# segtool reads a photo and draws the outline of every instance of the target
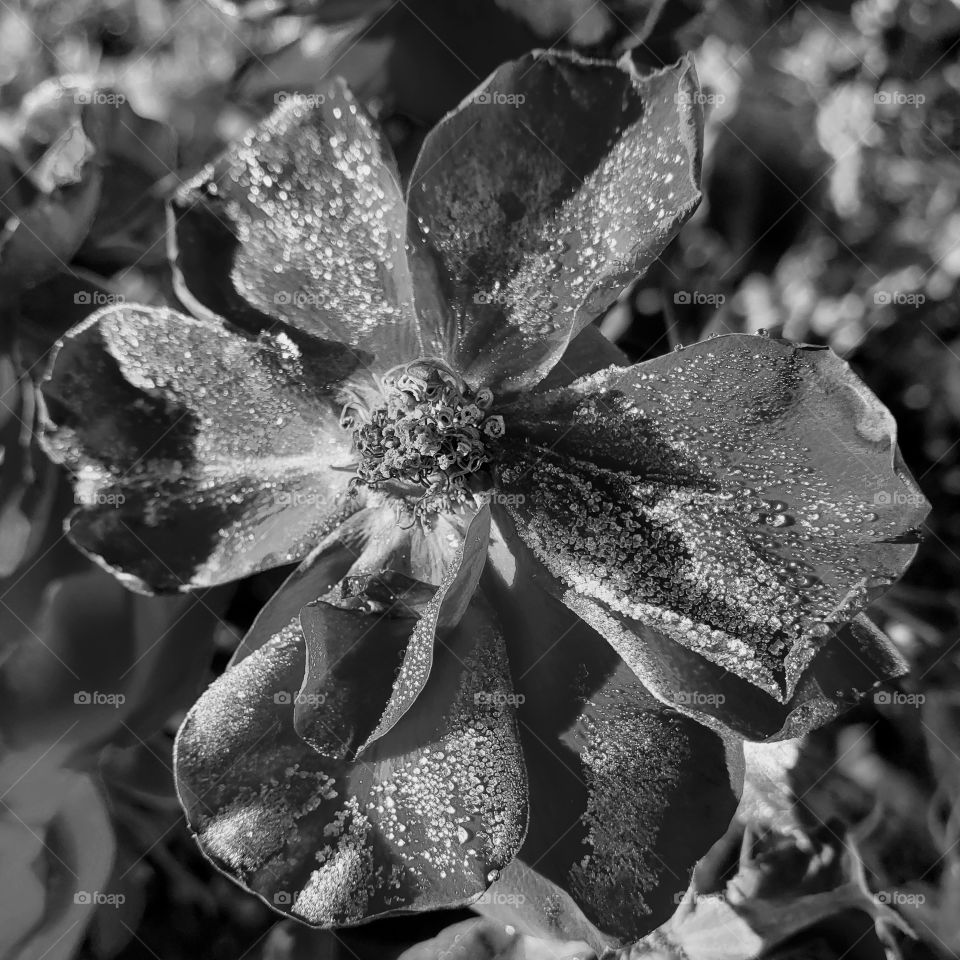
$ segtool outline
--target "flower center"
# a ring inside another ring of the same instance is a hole
[[[413,507],[414,515],[421,516],[454,509],[472,497],[471,480],[490,459],[487,443],[504,435],[503,417],[489,414],[494,395],[486,387],[474,392],[453,372],[437,361],[420,360],[396,368],[384,376],[382,383],[384,404],[368,413],[357,416],[345,411],[343,425],[352,427],[359,463],[350,487],[365,486],[376,489],[389,482],[418,485],[424,491]]]

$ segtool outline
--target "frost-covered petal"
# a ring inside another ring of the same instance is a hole
[[[485,502],[470,521],[460,547],[435,593],[426,605],[410,637],[387,704],[376,726],[361,749],[365,749],[392,729],[420,696],[431,674],[436,647],[444,643],[448,632],[456,627],[473,598],[487,557],[490,523],[490,508]]]
[[[651,623],[623,622],[605,613],[600,606],[579,598],[571,604],[582,618],[602,627],[604,635],[651,692],[674,708],[720,731],[731,730],[750,741],[778,740],[801,736],[831,720],[863,699],[876,685],[905,674],[907,665],[892,643],[862,614],[839,628],[833,635],[824,639],[808,667],[802,673],[791,696],[785,702],[689,648]],[[549,581],[549,574],[543,570],[544,579]]]
[[[474,606],[437,656],[433,673],[415,708],[366,752],[364,761],[353,763],[322,757],[295,733],[289,691],[298,689],[306,667],[302,637],[281,633],[233,667],[211,686],[187,717],[177,739],[176,762],[178,787],[189,823],[206,855],[221,869],[276,908],[312,925],[348,925],[386,914],[464,904],[478,896],[518,849],[526,824],[525,776],[511,709],[503,705],[509,688],[501,635],[486,613]],[[373,673],[383,673],[375,653],[366,648],[367,664]]]
[[[338,601],[342,598],[341,581],[360,581],[385,571],[426,584],[439,585],[461,546],[464,538],[463,526],[471,518],[459,515],[437,516],[430,525],[401,526],[397,521],[396,505],[387,498],[365,507],[349,517],[318,544],[264,606],[238,647],[231,661],[232,666],[243,659],[284,628],[298,630],[302,607],[319,599]]]
[[[611,304],[626,284],[647,269],[699,202],[700,120],[694,69],[688,61],[640,78],[627,60],[612,64],[541,51],[504,65],[428,135],[411,178],[408,194],[413,238],[427,244],[451,309],[448,315],[421,310],[425,343],[455,363],[472,382],[506,390],[524,389],[543,378],[579,331]]]
[[[503,411],[513,436],[499,476],[519,533],[562,587],[564,600],[628,656],[622,639],[633,634],[646,646],[651,632],[682,645],[785,703],[823,642],[900,574],[914,554],[927,504],[898,458],[893,418],[841,359],[827,350],[738,335],[711,340],[628,369],[615,368],[581,380],[566,389],[522,399]]]
[[[341,381],[351,366],[338,368],[330,353],[298,346],[285,334],[246,338],[215,322],[192,319],[170,310],[127,305],[102,310],[64,337],[43,390],[48,426],[44,444],[51,456],[75,473],[77,508],[69,520],[69,535],[79,547],[139,589],[174,590],[219,583],[303,557],[337,520],[356,508],[346,491],[351,435],[339,426]]]
[[[520,922],[527,916],[529,933],[588,941],[598,950],[603,945],[575,910],[551,910],[552,899],[537,891],[546,880],[567,893],[592,926],[614,941],[635,940],[668,918],[676,908],[675,896],[686,890],[694,864],[726,830],[736,808],[741,749],[694,721],[671,710],[654,698],[604,639],[531,579],[537,563],[523,547],[507,556],[497,544],[492,551],[491,593],[505,626],[520,731],[529,778],[530,827],[517,859],[527,870],[508,870],[486,899],[493,907],[513,894]]]
[[[405,207],[389,153],[362,110],[339,81],[314,94],[291,98],[177,193],[171,207],[178,295],[198,315],[216,314],[256,331],[280,320],[316,338],[344,343],[366,362],[389,366],[420,356],[410,276],[405,253]]]

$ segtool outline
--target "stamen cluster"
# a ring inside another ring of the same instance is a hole
[[[421,486],[425,490],[413,509],[416,515],[424,515],[452,509],[471,497],[470,479],[491,459],[486,443],[504,435],[503,417],[488,415],[494,396],[489,389],[471,390],[451,371],[433,361],[416,361],[391,371],[383,379],[384,405],[372,411],[366,420],[354,429],[354,441],[359,457],[357,472],[350,485],[355,488],[362,485],[375,489],[390,481]]]

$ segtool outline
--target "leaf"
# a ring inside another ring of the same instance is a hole
[[[771,955],[774,948],[811,929],[823,921],[849,911],[861,911],[880,924],[902,925],[892,910],[875,899],[863,885],[862,874],[849,864],[838,873],[829,855],[821,864],[817,857],[806,859],[811,871],[795,881],[791,864],[783,871],[782,857],[794,858],[795,850],[789,842],[774,840],[764,853],[742,857],[740,871],[729,883],[726,890],[711,894],[700,894],[693,887],[682,901],[674,917],[651,936],[618,955],[624,960],[659,957],[693,960],[748,960]],[[768,875],[772,882],[756,884],[754,874]]]
[[[295,91],[307,94],[319,91],[331,76],[342,76],[359,99],[376,106],[378,115],[387,118],[399,115],[429,128],[455,107],[484,79],[505,61],[519,57],[542,43],[522,20],[491,0],[409,0],[403,4],[323,4],[316,12],[323,25],[310,30],[272,56],[249,60],[236,80],[236,91],[241,98],[260,102]]]
[[[77,260],[106,274],[117,268],[135,263],[142,266],[159,265],[166,260],[166,217],[164,203],[165,182],[176,176],[178,162],[177,140],[171,126],[139,115],[125,100],[115,103],[99,104],[102,118],[99,157],[103,170],[103,187],[101,201],[89,232],[77,254]]]
[[[4,176],[13,178],[18,189],[5,190],[0,205],[0,220],[5,221],[7,234],[0,248],[0,303],[9,303],[23,287],[40,280],[66,265],[80,246],[94,218],[101,195],[102,174],[95,161],[99,144],[99,118],[88,107],[90,90],[68,79],[51,79],[38,86],[25,99],[16,120],[16,142],[11,171]]]
[[[190,705],[209,667],[216,612],[226,598],[211,595],[171,599],[136,598],[109,575],[88,565],[86,571],[49,584],[42,603],[31,620],[21,624],[23,637],[0,669],[0,716],[8,749],[48,751],[55,757],[88,758],[108,742],[121,745],[142,741],[163,726],[172,715]]]

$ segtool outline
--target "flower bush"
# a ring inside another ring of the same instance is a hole
[[[283,106],[185,187],[170,206],[178,296],[193,314],[129,304],[100,311],[65,336],[43,388],[47,452],[74,473],[79,507],[67,521],[73,543],[135,590],[167,592],[211,586],[291,562],[300,564],[259,615],[227,669],[190,711],[177,737],[176,770],[181,801],[202,850],[219,868],[282,912],[316,926],[347,926],[390,914],[469,904],[539,935],[586,941],[594,950],[636,940],[671,916],[696,862],[727,829],[743,777],[742,741],[797,736],[905,665],[861,611],[911,560],[926,504],[899,458],[891,415],[833,352],[761,336],[723,336],[634,367],[591,325],[659,254],[698,204],[701,134],[698,87],[688,61],[643,77],[631,66],[542,52],[506,64],[427,136],[403,197],[386,146],[343,86]]]

